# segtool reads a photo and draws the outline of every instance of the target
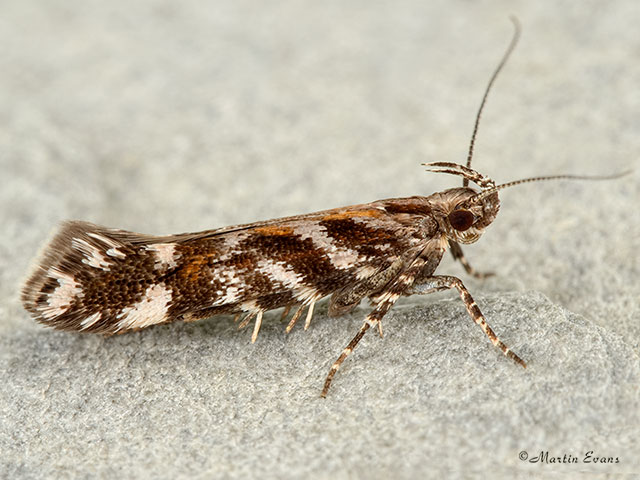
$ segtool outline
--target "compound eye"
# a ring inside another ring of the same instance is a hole
[[[474,215],[468,210],[455,210],[449,214],[448,219],[451,225],[455,230],[460,231],[465,231],[471,227],[474,222]]]

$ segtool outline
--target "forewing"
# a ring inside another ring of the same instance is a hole
[[[67,222],[48,245],[38,265],[23,289],[22,302],[37,320],[57,328],[92,332],[115,333],[179,319],[191,320],[221,313],[262,311],[287,305],[311,303],[331,293],[380,274],[417,247],[423,239],[420,229],[386,210],[381,202],[198,233],[157,237],[106,228],[84,222]]]

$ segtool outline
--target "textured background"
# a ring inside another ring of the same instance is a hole
[[[636,0],[565,2],[458,1],[198,2],[12,1],[0,3],[0,384],[0,477],[122,477],[356,477],[379,478],[474,473],[495,476],[640,472],[639,415],[640,260],[640,172],[613,182],[553,183],[525,186],[502,193],[503,211],[479,243],[465,250],[475,267],[498,273],[486,282],[472,280],[447,257],[438,271],[461,276],[500,337],[530,363],[526,372],[502,357],[470,320],[454,292],[403,301],[386,317],[384,340],[368,335],[339,373],[326,401],[318,396],[330,364],[358,328],[367,311],[366,304],[344,318],[328,319],[322,304],[309,332],[299,328],[286,337],[277,314],[268,315],[256,345],[226,317],[186,325],[174,324],[112,339],[60,333],[37,326],[20,307],[17,291],[35,253],[59,220],[74,218],[147,233],[193,231],[392,197],[425,194],[458,184],[456,179],[422,173],[423,161],[464,161],[472,121],[485,83],[513,33],[507,15],[516,13],[525,27],[521,43],[491,95],[478,140],[475,168],[501,182],[537,174],[614,172],[638,165],[640,146],[640,5]],[[519,461],[518,453],[576,456],[578,465],[542,465]],[[583,464],[582,457],[587,452],[620,458],[616,465]]]

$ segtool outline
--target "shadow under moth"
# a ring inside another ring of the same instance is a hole
[[[335,373],[369,329],[377,329],[382,337],[382,319],[400,297],[456,289],[472,319],[503,354],[525,368],[525,362],[505,345],[490,327],[462,281],[454,276],[434,274],[447,248],[472,276],[483,277],[466,260],[460,245],[476,242],[499,213],[499,190],[523,183],[554,179],[600,179],[617,177],[589,177],[565,175],[529,178],[496,185],[494,181],[470,168],[479,122],[489,91],[516,44],[521,30],[514,18],[515,34],[486,87],[473,130],[466,165],[446,162],[425,163],[428,171],[462,176],[462,186],[425,196],[394,198],[319,212],[199,232],[165,236],[150,236],[77,221],[65,222],[46,248],[22,290],[22,303],[38,322],[63,330],[105,334],[123,333],[177,320],[192,321],[220,314],[235,314],[241,328],[254,321],[251,341],[256,342],[265,310],[283,308],[283,320],[294,309],[285,331],[289,332],[306,311],[304,327],[308,329],[316,302],[330,295],[328,314],[334,316],[351,311],[365,298],[372,306],[361,327],[330,368],[321,395],[326,396]]]

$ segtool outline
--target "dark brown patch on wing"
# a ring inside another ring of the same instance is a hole
[[[425,216],[431,215],[432,211],[431,206],[424,202],[422,197],[415,198],[398,199],[385,202],[384,209],[390,214],[405,214]]]
[[[356,251],[362,255],[376,257],[382,255],[382,249],[391,247],[398,244],[400,240],[393,230],[380,227],[371,226],[364,222],[358,222],[350,218],[335,218],[333,219],[320,221],[320,225],[325,228],[327,234],[339,244]]]
[[[337,271],[322,249],[317,249],[310,238],[303,239],[296,235],[282,235],[270,236],[263,235],[259,236],[250,236],[241,243],[241,250],[252,257],[256,261],[262,258],[267,258],[275,262],[282,262],[298,274],[302,276],[307,285],[312,286],[321,291],[326,291],[332,284],[339,283],[345,276],[343,272]]]

